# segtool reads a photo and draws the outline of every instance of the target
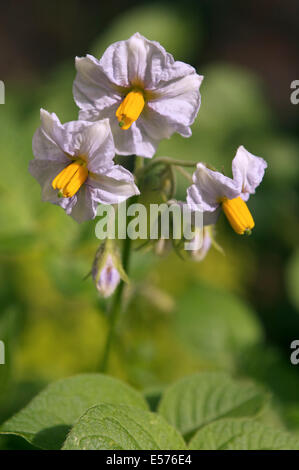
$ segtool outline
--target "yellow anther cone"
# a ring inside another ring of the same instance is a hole
[[[69,165],[60,172],[54,179],[52,183],[53,189],[58,189],[63,197],[72,197],[77,192],[87,179],[88,175],[88,170],[84,164],[78,162],[74,162]]]
[[[116,112],[116,116],[119,122],[120,127],[125,130],[129,129],[132,124],[138,119],[140,115],[143,110],[145,103],[144,97],[142,92],[137,90],[132,90],[134,91],[129,92],[124,99],[118,108]]]
[[[247,233],[248,235],[253,228],[255,224],[252,216],[249,210],[247,205],[241,197],[236,197],[238,198],[230,199],[224,198],[222,201],[222,208],[230,224],[234,230],[238,234],[242,234]]]

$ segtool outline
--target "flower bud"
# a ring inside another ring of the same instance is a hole
[[[127,276],[123,269],[118,248],[116,244],[111,240],[105,240],[100,246],[95,257],[92,269],[92,276],[98,291],[104,298],[111,296],[114,292],[121,280],[128,282]]]
[[[112,295],[120,281],[120,276],[118,271],[115,267],[111,255],[108,255],[105,263],[101,270],[96,270],[98,269],[93,270],[93,278],[96,285],[98,291],[104,298],[108,297]]]

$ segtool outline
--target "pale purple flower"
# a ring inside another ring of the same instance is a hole
[[[126,41],[117,42],[108,47],[100,60],[88,55],[82,58],[76,58],[77,75],[74,84],[74,99],[81,110],[79,114],[80,119],[91,121],[109,117],[117,154],[123,155],[136,154],[140,156],[152,158],[161,139],[169,138],[175,131],[187,138],[191,135],[190,125],[194,122],[200,106],[200,97],[199,88],[203,77],[198,75],[193,67],[180,61],[176,61],[158,42],[148,40],[138,33],[136,33]]]
[[[35,177],[41,186],[43,200],[60,206],[79,223],[95,217],[98,203],[115,204],[122,202],[139,191],[135,184],[133,175],[121,166],[114,164],[113,159],[115,155],[114,143],[108,119],[95,122],[89,122],[80,120],[61,124],[56,114],[41,109],[41,125],[37,130],[33,138],[33,151],[35,159],[29,162],[29,172]],[[53,180],[57,181],[59,175],[61,180],[56,184]]]
[[[109,254],[105,257],[105,261],[100,268],[95,264],[93,268],[92,275],[98,291],[104,298],[106,298],[113,294],[121,279],[120,274],[115,264],[112,256]]]
[[[267,164],[262,158],[253,155],[240,145],[232,162],[233,179],[228,177],[219,172],[211,170],[202,163],[198,163],[197,168],[193,175],[193,180],[194,184],[189,187],[187,191],[187,202],[192,211],[196,211],[199,206],[204,213],[204,219],[208,219],[208,224],[215,224],[219,215],[221,205],[234,230],[238,233],[249,233],[254,224],[252,217],[244,201],[247,201],[250,195],[255,193],[255,189],[262,181]]]

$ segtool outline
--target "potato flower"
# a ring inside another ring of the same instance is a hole
[[[114,164],[113,159],[115,155],[114,144],[108,119],[92,123],[80,120],[61,124],[57,116],[41,109],[41,125],[37,130],[33,138],[33,151],[35,158],[29,162],[29,172],[37,179],[42,189],[42,199],[60,206],[79,223],[95,217],[98,203],[115,204],[122,202],[131,196],[139,193],[132,174],[121,166]]]
[[[199,210],[200,207],[204,214],[204,219],[209,218],[209,224],[214,224],[218,217],[221,207],[233,229],[239,234],[250,234],[255,224],[252,216],[245,201],[247,201],[250,195],[255,193],[255,189],[262,181],[267,164],[262,158],[253,155],[240,145],[232,162],[232,167],[233,179],[208,168],[202,163],[198,163],[197,168],[193,175],[193,180],[194,184],[189,187],[187,191],[187,202],[192,211]]]
[[[193,67],[180,61],[176,61],[158,42],[148,40],[137,32],[127,40],[114,43],[108,47],[100,60],[90,55],[76,59],[77,76],[74,82],[73,92],[75,101],[80,108],[79,118],[89,121],[109,118],[117,153],[121,155],[135,154],[140,156],[152,158],[161,139],[169,138],[175,131],[187,138],[191,135],[190,125],[194,122],[200,106],[200,97],[199,88],[203,77],[198,75]]]

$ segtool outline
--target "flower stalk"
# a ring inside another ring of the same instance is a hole
[[[121,312],[122,308],[123,291],[124,289],[125,283],[122,279],[116,290],[113,300],[109,316],[109,329],[108,333],[100,366],[100,372],[104,373],[107,371],[109,363],[109,359],[111,348],[115,334],[118,317]],[[128,273],[131,250],[131,240],[128,236],[124,242],[122,261],[123,266],[124,270]]]
[[[122,278],[117,288],[113,299],[109,316],[109,328],[107,337],[106,342],[104,347],[102,359],[100,365],[100,372],[104,373],[107,371],[109,364],[109,360],[111,349],[113,342],[115,336],[117,323],[119,316],[122,311],[123,305],[123,294],[125,283]],[[131,239],[127,236],[124,241],[123,247],[122,258],[122,266],[125,273],[127,274],[129,273],[131,253]],[[133,196],[129,201],[128,205],[130,205],[137,202],[138,196]],[[134,159],[134,163],[133,167],[136,167],[136,157],[135,155],[131,157]]]

